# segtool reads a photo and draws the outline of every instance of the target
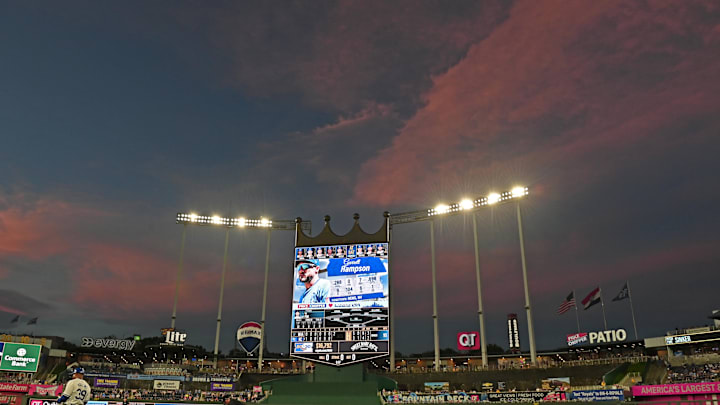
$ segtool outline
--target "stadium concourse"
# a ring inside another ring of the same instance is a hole
[[[614,400],[710,400],[717,404],[720,388],[720,326],[670,330],[665,336],[620,344],[587,345],[540,353],[536,365],[528,364],[527,355],[506,353],[492,356],[488,367],[482,367],[479,357],[446,350],[449,355],[441,358],[441,371],[435,373],[432,355],[400,356],[392,372],[386,359],[372,360],[357,366],[373,378],[364,377],[366,381],[394,381],[393,386],[377,383],[378,400],[389,403],[511,401]],[[273,392],[282,388],[275,382],[279,377],[290,376],[306,381],[328,367],[297,359],[267,355],[262,374],[258,372],[256,359],[233,352],[219,360],[215,369],[207,359],[210,353],[200,346],[162,345],[160,338],[94,339],[79,347],[57,336],[35,337],[0,335],[4,350],[3,358],[26,359],[28,368],[20,371],[0,371],[0,404],[25,405],[51,405],[69,378],[68,370],[78,364],[86,369],[85,378],[93,387],[94,405],[151,404],[175,402],[192,403],[254,402],[283,403],[279,394],[273,400]],[[35,362],[30,355],[33,348],[38,348]]]

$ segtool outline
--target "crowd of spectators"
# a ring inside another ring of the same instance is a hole
[[[702,365],[685,365],[678,367],[668,367],[667,383],[704,382],[720,381],[720,363],[710,363]]]
[[[36,374],[30,373],[7,372],[5,373],[0,373],[0,382],[22,384],[40,384],[45,382],[36,378]]]
[[[229,392],[211,392],[198,390],[188,391],[183,390],[165,391],[160,391],[147,389],[93,388],[93,395],[95,399],[126,401],[147,401],[154,402],[161,401],[214,402],[221,403],[231,398],[244,402],[253,402],[262,399],[263,394],[249,390]]]

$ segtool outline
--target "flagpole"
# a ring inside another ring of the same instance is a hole
[[[601,304],[603,316],[605,330],[607,330],[608,329],[606,317],[604,306],[604,301],[602,297],[602,291],[600,288],[600,294]]]
[[[629,281],[625,281],[628,288],[628,297],[630,302],[630,306],[633,323],[634,331],[635,335],[635,339],[638,340],[638,335],[633,305],[632,298],[629,285]]]
[[[574,307],[576,314],[577,330],[579,334],[580,332],[580,327],[578,311],[577,304],[577,296],[575,290],[573,290],[573,296],[575,300],[575,304]]]

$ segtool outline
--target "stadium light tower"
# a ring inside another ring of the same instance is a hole
[[[221,325],[224,290],[230,229],[237,228],[260,229],[267,230],[267,239],[261,322],[261,336],[259,346],[258,371],[262,370],[265,329],[265,322],[267,298],[267,290],[269,266],[271,230],[295,231],[296,225],[294,220],[278,220],[274,221],[265,218],[253,219],[247,219],[243,217],[233,218],[227,218],[216,216],[199,215],[192,213],[176,213],[176,223],[183,225],[180,260],[177,275],[171,328],[174,328],[175,324],[179,286],[183,264],[183,257],[185,245],[185,236],[187,225],[218,226],[226,228],[222,269],[214,350],[214,358],[213,367],[217,367],[219,340]],[[309,232],[311,228],[311,221],[302,221],[301,228]]]
[[[450,205],[440,204],[434,208],[390,215],[390,221],[391,225],[410,223],[430,220],[431,244],[431,266],[433,301],[433,318],[434,330],[435,370],[440,371],[439,337],[436,292],[436,273],[434,239],[434,221],[435,217],[470,213],[473,217],[473,230],[475,246],[476,272],[478,295],[478,313],[481,332],[481,341],[483,360],[483,365],[487,367],[487,347],[485,331],[479,263],[479,253],[477,235],[477,222],[475,216],[476,212],[488,206],[516,201],[528,195],[528,187],[516,187],[509,191],[498,193],[491,193],[486,196],[474,199],[466,199]],[[530,312],[529,296],[524,255],[524,243],[522,239],[522,229],[520,213],[518,204],[518,217],[519,223],[526,303],[527,308],[532,362],[536,365],[535,343]],[[390,339],[391,366],[394,371],[394,334],[391,334]],[[390,312],[392,326],[394,309],[391,305]]]

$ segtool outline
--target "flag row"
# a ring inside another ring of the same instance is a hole
[[[601,287],[597,287],[591,291],[581,302],[585,311],[598,303],[602,303]],[[574,291],[572,291],[559,306],[557,310],[558,315],[561,315],[573,308],[577,308],[576,300]],[[612,301],[619,301],[630,298],[629,284],[626,282],[620,291]]]

